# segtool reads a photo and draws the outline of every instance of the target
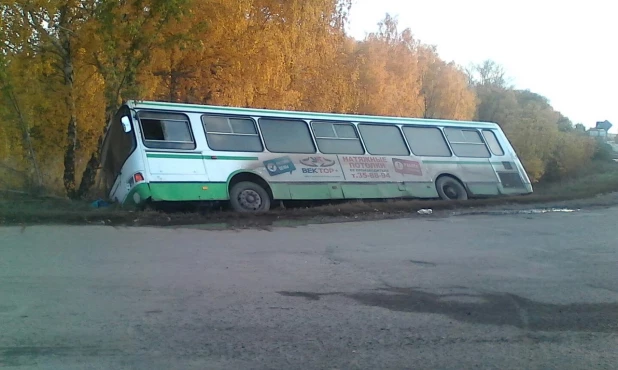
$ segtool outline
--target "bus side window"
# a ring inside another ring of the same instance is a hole
[[[353,124],[349,123],[343,123],[325,122],[313,121],[311,124],[318,147],[320,151],[325,154],[347,154],[360,155],[365,153],[364,149],[361,143],[355,128]]]
[[[488,158],[492,156],[477,130],[471,129],[445,128],[444,131],[447,138],[453,150],[454,154],[460,157],[483,158]]]
[[[414,155],[421,156],[449,157],[453,156],[446,142],[442,133],[439,128],[429,127],[412,127],[408,126],[403,128],[403,131],[406,138]]]
[[[224,151],[251,152],[263,152],[263,146],[257,130],[256,125],[252,118],[246,117],[231,117],[208,115],[202,115],[202,121],[208,146],[213,150]]]
[[[494,132],[489,130],[483,130],[482,132],[485,139],[492,153],[497,156],[502,156],[505,154]]]
[[[193,137],[188,118],[182,114],[161,113],[155,112],[140,111],[138,115],[143,137],[144,144],[146,147],[158,149],[179,149],[192,150],[196,148],[195,141]]]
[[[398,126],[390,125],[359,124],[359,129],[366,146],[367,152],[373,155],[398,156],[409,156],[409,151]]]
[[[270,152],[277,153],[295,153],[314,154],[316,151],[307,123],[301,120],[270,118],[259,118],[259,125],[266,147]]]

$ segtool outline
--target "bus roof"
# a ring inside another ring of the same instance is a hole
[[[401,124],[432,125],[436,124],[448,126],[467,126],[485,128],[500,128],[496,123],[488,122],[431,119],[385,116],[346,114],[312,112],[263,109],[191,104],[150,101],[141,101],[131,100],[126,103],[130,108],[141,109],[173,111],[199,113],[232,114],[267,117],[290,118],[316,120],[325,120],[363,122],[380,123]]]

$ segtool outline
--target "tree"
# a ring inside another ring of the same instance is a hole
[[[380,22],[377,32],[368,34],[366,39],[358,44],[354,52],[354,57],[358,65],[359,75],[358,83],[359,95],[358,113],[371,114],[420,117],[423,111],[417,50],[418,43],[413,37],[409,28],[399,33],[397,20],[388,15]]]
[[[510,86],[503,67],[490,60],[464,69],[441,58],[436,46],[420,43],[409,29],[400,30],[396,19],[387,14],[372,33],[359,42],[344,33],[352,0],[170,0],[4,0],[0,6],[0,96],[0,167],[12,166],[4,172],[16,178],[26,177],[54,191],[74,198],[85,197],[94,185],[99,168],[102,139],[112,116],[126,99],[148,99],[247,107],[453,119],[475,119],[500,123],[534,179],[564,177],[590,159],[581,125],[573,125],[569,119],[553,109],[547,98],[533,92],[517,90]]]
[[[559,130],[563,132],[571,132],[575,131],[575,127],[572,122],[569,118],[560,113],[559,114],[559,118],[557,123],[558,125]]]
[[[100,162],[100,152],[104,135],[108,124],[123,100],[133,98],[138,98],[144,95],[144,86],[151,77],[141,72],[148,70],[144,66],[157,48],[169,48],[170,44],[166,27],[174,18],[182,15],[191,5],[190,0],[128,0],[120,3],[114,0],[100,0],[94,14],[93,21],[88,26],[90,41],[86,52],[90,54],[90,60],[103,80],[103,93],[105,101],[104,113],[105,123],[99,133],[96,147],[92,152],[83,173],[77,197],[84,197],[94,184]]]
[[[557,180],[574,173],[591,160],[594,151],[588,138],[574,133],[584,125],[573,126],[572,122],[565,116],[554,110],[546,97],[528,90],[517,90],[506,86],[502,67],[489,60],[473,68],[477,74],[471,79],[479,101],[475,117],[478,120],[498,123],[506,133],[519,155],[532,181],[547,179]]]
[[[12,51],[27,50],[41,54],[49,60],[54,72],[49,77],[58,79],[62,87],[63,104],[66,111],[66,146],[64,156],[64,172],[63,181],[65,189],[69,197],[76,197],[76,183],[75,174],[78,126],[76,104],[76,94],[74,86],[75,76],[75,54],[82,40],[81,28],[90,18],[96,4],[96,0],[47,0],[43,1],[29,0],[13,1],[6,2],[1,8],[5,24],[6,47]]]
[[[435,48],[422,48],[420,52],[421,78],[421,90],[423,101],[423,118],[448,119],[456,119],[467,120],[472,119],[475,113],[477,103],[474,90],[468,84],[467,78],[464,72],[457,66],[453,63],[447,63],[439,58]]]
[[[472,64],[465,70],[468,77],[468,80],[471,85],[490,86],[508,88],[508,83],[505,71],[503,67],[494,61],[489,59],[477,64]]]
[[[28,162],[33,170],[36,186],[40,188],[43,184],[43,179],[38,162],[31,135],[31,126],[27,118],[19,98],[15,91],[14,84],[12,80],[12,76],[9,72],[9,63],[6,57],[0,57],[0,99],[3,108],[0,112],[0,116],[6,122],[17,122],[17,127],[11,127],[7,124],[0,126],[1,137],[5,138],[2,157],[7,157],[10,155],[14,155],[14,151],[19,151],[18,148],[24,151]],[[4,168],[8,168],[17,173],[18,169],[5,164]],[[21,138],[21,142],[15,139],[19,131]]]

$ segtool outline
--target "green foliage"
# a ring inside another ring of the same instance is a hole
[[[612,146],[607,143],[600,140],[595,140],[594,154],[593,157],[595,160],[608,161],[618,158],[618,153],[614,152]]]
[[[571,120],[567,117],[560,114],[559,117],[558,122],[557,122],[559,130],[563,132],[574,132],[576,129]]]
[[[595,148],[595,142],[589,137],[560,132],[554,139],[555,143],[554,149],[547,163],[547,169],[544,178],[550,181],[555,181],[564,179],[572,176],[577,173],[586,166],[590,164]]]

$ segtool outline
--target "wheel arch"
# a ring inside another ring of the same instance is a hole
[[[229,199],[231,189],[235,184],[246,181],[252,182],[257,184],[263,187],[267,192],[271,200],[273,200],[273,192],[271,187],[269,183],[261,176],[255,173],[247,171],[236,171],[229,176],[227,183],[227,194]]]

